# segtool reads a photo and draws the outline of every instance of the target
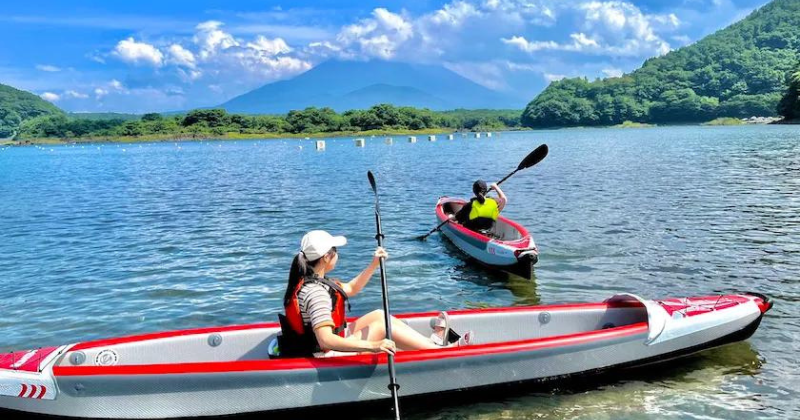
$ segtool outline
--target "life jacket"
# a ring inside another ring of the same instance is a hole
[[[485,198],[483,205],[477,199],[473,199],[471,203],[471,208],[469,216],[469,220],[474,220],[480,218],[490,219],[496,221],[499,215],[499,208],[497,202],[492,198]]]
[[[482,205],[477,199],[473,198],[471,201],[470,206],[469,219],[463,223],[464,226],[471,230],[484,233],[490,231],[494,228],[497,219],[499,215],[499,208],[497,202],[491,198],[486,198]]]
[[[323,351],[320,347],[311,324],[304,322],[297,297],[300,290],[305,284],[316,283],[328,286],[333,309],[331,314],[334,324],[333,333],[343,337],[347,328],[346,311],[350,307],[347,295],[342,288],[340,282],[329,279],[325,277],[321,278],[316,275],[301,279],[294,291],[291,299],[284,309],[285,315],[279,315],[282,333],[279,339],[279,345],[281,357],[311,357],[313,353]]]

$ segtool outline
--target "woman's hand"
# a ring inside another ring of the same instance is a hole
[[[374,255],[373,262],[374,264],[378,264],[381,257],[385,260],[388,259],[389,256],[387,251],[383,248],[379,247],[375,250]]]
[[[396,354],[396,345],[394,341],[386,339],[382,339],[384,340],[372,341],[370,342],[371,346],[371,352],[376,353],[386,353],[392,355]]]
[[[491,183],[489,186],[489,191],[494,190],[498,190],[498,184],[496,183]]]

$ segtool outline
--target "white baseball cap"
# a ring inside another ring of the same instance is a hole
[[[328,232],[321,230],[315,230],[307,233],[301,240],[301,250],[309,261],[315,261],[322,257],[334,247],[338,247],[346,245],[347,241],[344,236],[331,236]]]

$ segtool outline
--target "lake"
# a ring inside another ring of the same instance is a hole
[[[366,138],[366,147],[356,148],[352,138],[328,139],[326,152],[315,151],[313,141],[273,140],[50,146],[0,149],[0,352],[153,331],[277,320],[291,260],[305,231],[318,228],[349,237],[334,275],[348,279],[365,267],[375,246],[374,201],[365,173],[375,172],[381,200],[392,308],[396,312],[592,301],[602,300],[625,290],[651,299],[757,290],[776,301],[752,339],[702,353],[675,363],[624,374],[589,385],[540,393],[523,390],[470,403],[410,409],[406,418],[506,419],[731,418],[800,418],[800,378],[797,361],[800,344],[800,129],[796,126],[686,127],[638,129],[583,129],[502,133],[491,138],[420,139],[413,145],[397,135],[389,146],[380,138]],[[550,155],[538,165],[516,174],[502,185],[510,200],[503,214],[527,226],[542,251],[532,281],[491,272],[466,260],[436,233],[423,243],[413,238],[435,227],[434,206],[439,195],[468,196],[477,177],[494,182],[513,170],[521,159],[542,142],[549,145]],[[382,305],[378,275],[352,303],[353,314],[361,315]]]

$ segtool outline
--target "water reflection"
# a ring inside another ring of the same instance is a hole
[[[580,379],[545,387],[529,385],[507,386],[492,390],[451,397],[437,397],[440,404],[433,407],[429,404],[405,404],[403,414],[405,419],[604,419],[683,416],[708,410],[711,418],[718,418],[723,411],[713,414],[715,405],[724,404],[727,414],[764,411],[765,404],[759,393],[742,385],[741,375],[754,376],[760,371],[763,361],[748,342],[740,342],[707,351],[676,361],[616,372],[588,379]],[[362,418],[381,418],[366,413]]]

